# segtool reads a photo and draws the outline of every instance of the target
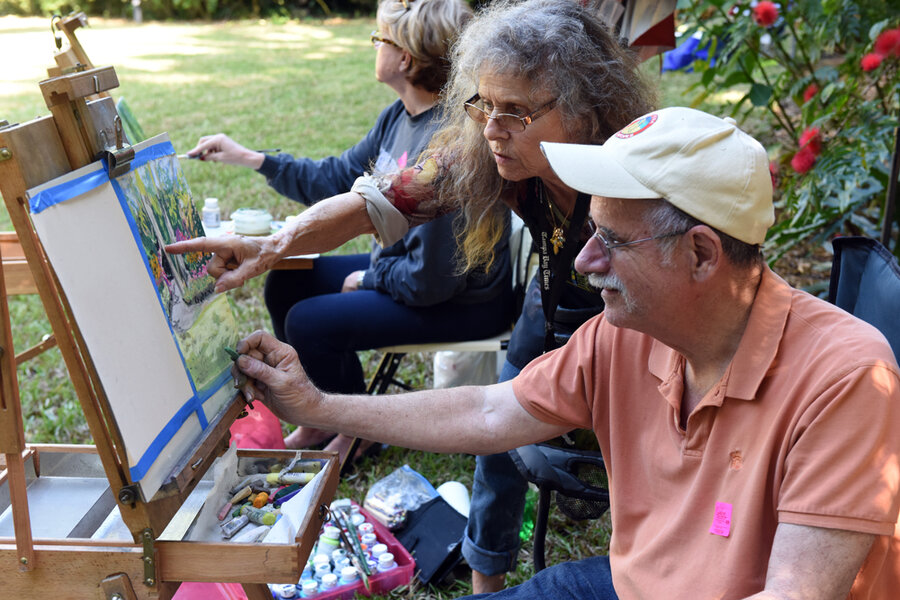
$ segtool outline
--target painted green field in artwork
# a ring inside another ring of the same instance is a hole
[[[187,331],[175,334],[192,378],[198,391],[207,389],[225,369],[230,368],[232,361],[223,348],[235,346],[239,338],[238,329],[231,306],[226,296],[220,294],[213,301],[206,303],[193,324]]]

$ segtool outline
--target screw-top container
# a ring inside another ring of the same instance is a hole
[[[302,581],[301,593],[301,597],[307,598],[315,596],[318,592],[318,583],[314,580],[308,580],[303,582]]]
[[[217,198],[206,198],[201,212],[201,219],[204,226],[208,228],[217,228],[221,226],[221,216]]]
[[[320,586],[322,591],[329,590],[337,587],[338,583],[338,576],[332,573],[323,576]]]
[[[321,563],[316,565],[314,579],[317,581],[321,581],[324,576],[332,573],[331,567],[330,563]]]
[[[397,567],[393,554],[389,552],[386,552],[378,556],[378,563],[377,570],[380,572],[388,571]]]
[[[297,586],[293,584],[284,584],[280,585],[275,585],[273,591],[277,594],[279,598],[286,599],[295,598],[297,594]]]
[[[342,585],[350,584],[356,582],[358,579],[358,575],[357,571],[355,567],[350,566],[341,569],[341,575],[339,580],[339,584]]]

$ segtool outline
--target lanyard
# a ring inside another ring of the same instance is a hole
[[[545,320],[544,352],[548,351],[559,346],[555,337],[554,318],[558,303],[571,270],[572,261],[580,249],[580,236],[590,203],[590,196],[579,192],[574,209],[564,233],[565,242],[558,253],[554,254],[550,247],[550,234],[545,227],[541,227],[537,245],[539,257],[539,269],[542,306]],[[547,218],[543,216],[540,221],[549,225]],[[538,212],[543,215],[544,210]]]

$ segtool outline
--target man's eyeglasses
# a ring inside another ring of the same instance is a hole
[[[391,40],[384,37],[377,31],[372,31],[370,35],[370,39],[373,46],[377,48],[382,44],[388,44],[398,48],[401,48],[398,44]]]
[[[505,113],[494,114],[494,109],[488,110],[479,94],[475,95],[464,103],[464,108],[468,116],[478,123],[487,124],[489,120],[494,120],[501,129],[508,132],[521,132],[535,120],[546,114],[555,107],[557,100],[555,99],[543,105],[527,115],[523,116]]]
[[[627,242],[622,242],[612,239],[608,239],[594,223],[592,220],[588,220],[588,226],[591,232],[591,236],[597,240],[604,248],[608,256],[611,256],[613,249],[637,244],[649,241],[684,235],[687,231],[670,232]]]

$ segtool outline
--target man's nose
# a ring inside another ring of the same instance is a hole
[[[603,243],[594,236],[591,236],[585,244],[577,256],[575,262],[575,267],[578,272],[587,275],[593,273],[603,274],[607,272],[610,267],[610,253]]]

